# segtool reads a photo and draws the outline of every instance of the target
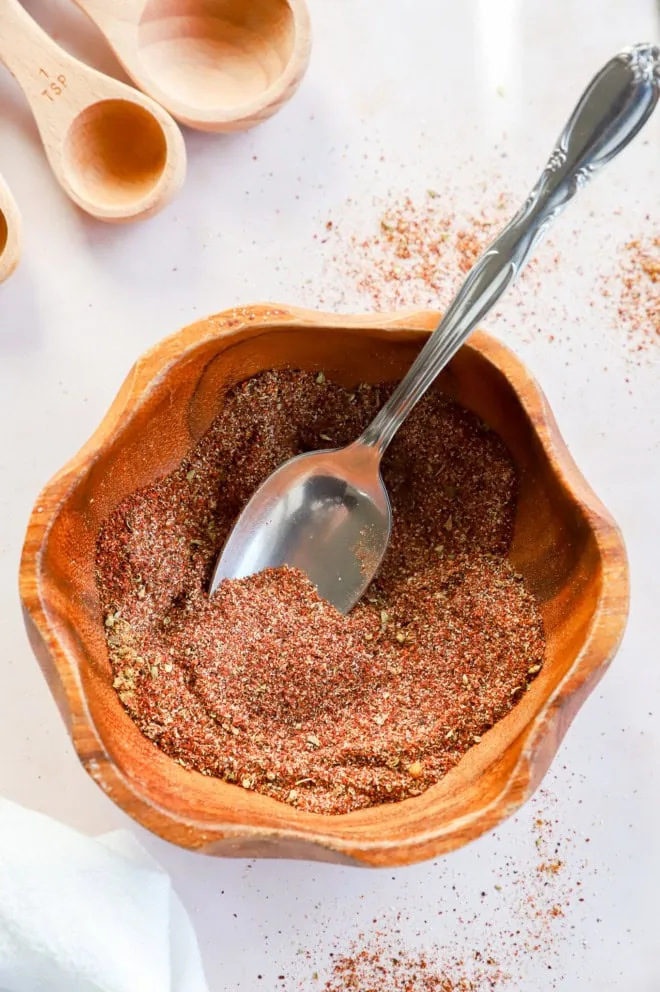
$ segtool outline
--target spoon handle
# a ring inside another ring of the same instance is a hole
[[[137,32],[147,5],[147,0],[74,0],[77,6],[93,21],[112,44],[121,39],[125,44],[129,43],[129,38],[136,45]]]
[[[500,298],[524,267],[534,249],[553,221],[582,186],[603,166],[613,159],[638,133],[654,109],[660,93],[660,48],[645,43],[624,50],[611,59],[594,78],[580,99],[561,135],[540,178],[522,207],[503,231],[478,259],[434,332],[405,377],[358,442],[376,449],[383,454],[400,426],[437,376],[458,350],[475,327]]]
[[[37,23],[17,0],[0,0],[0,61],[15,78],[22,89],[32,109],[47,146],[57,125],[64,126],[90,96],[91,84],[85,79],[85,100],[81,99],[81,80],[80,63],[63,50]]]

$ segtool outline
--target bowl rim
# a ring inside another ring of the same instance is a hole
[[[225,336],[253,336],[293,327],[313,330],[387,333],[400,338],[432,332],[441,317],[437,311],[415,309],[364,315],[341,315],[271,303],[233,308],[198,321],[165,338],[146,351],[133,365],[105,416],[87,442],[43,488],[32,511],[21,555],[19,588],[24,614],[49,655],[60,684],[51,686],[82,766],[125,812],[163,838],[173,840],[169,824],[178,828],[177,844],[201,850],[217,841],[245,838],[263,842],[271,838],[316,847],[354,864],[391,866],[422,860],[458,846],[494,827],[518,809],[538,787],[574,715],[611,662],[623,636],[628,614],[629,584],[625,546],[617,524],[585,480],[567,448],[547,400],[538,383],[510,349],[483,330],[474,331],[464,348],[476,351],[503,376],[527,415],[556,479],[585,516],[601,560],[601,586],[597,605],[584,641],[571,666],[526,728],[524,745],[499,794],[467,814],[453,817],[431,829],[378,840],[347,838],[313,828],[319,814],[298,812],[305,825],[255,826],[249,823],[208,822],[155,807],[152,799],[140,791],[139,784],[118,768],[107,752],[94,725],[76,666],[83,652],[73,659],[60,639],[44,599],[42,559],[49,533],[69,493],[129,423],[151,388],[190,353]],[[561,704],[573,696],[578,702],[568,714]]]

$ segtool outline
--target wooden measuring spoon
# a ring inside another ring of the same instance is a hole
[[[162,108],[136,90],[89,67],[64,51],[41,29],[16,0],[0,0],[0,59],[15,77],[30,103],[50,164],[60,184],[73,201],[89,214],[106,221],[134,220],[155,213],[173,197],[185,178],[186,159],[183,138],[176,124]]]
[[[14,198],[4,180],[0,177],[0,283],[5,281],[14,271],[20,259],[22,246],[22,228],[21,217]]]
[[[133,81],[186,125],[206,131],[231,131],[249,128],[274,114],[294,94],[306,70],[310,52],[310,22],[305,0],[75,0],[79,7],[97,24]]]

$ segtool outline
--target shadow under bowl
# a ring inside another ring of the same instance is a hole
[[[137,362],[100,427],[80,452],[42,491],[31,518],[22,555],[20,589],[29,637],[85,769],[114,802],[144,826],[173,843],[213,855],[287,857],[369,866],[403,865],[447,853],[491,829],[521,806],[541,781],[571,721],[608,666],[624,631],[628,605],[628,580],[625,550],[617,526],[583,479],[567,451],[543,393],[514,354],[485,333],[476,332],[440,377],[438,387],[483,418],[506,442],[521,476],[511,560],[538,599],[547,635],[547,663],[522,700],[442,780],[418,798],[335,816],[304,812],[226,782],[183,769],[140,733],[114,692],[95,577],[96,539],[102,522],[126,495],[171,473],[220,411],[227,388],[265,369],[289,367],[318,371],[346,386],[402,377],[438,320],[436,312],[342,317],[268,304],[231,310],[188,327],[155,347]]]

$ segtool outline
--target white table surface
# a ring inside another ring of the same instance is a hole
[[[465,208],[481,203],[484,179],[520,197],[534,178],[577,95],[600,64],[630,41],[659,40],[659,11],[652,0],[462,0],[310,0],[316,38],[311,67],[300,93],[280,115],[250,134],[220,137],[188,133],[189,181],[176,203],[148,223],[116,229],[91,221],[70,205],[49,172],[25,103],[10,77],[0,79],[0,167],[24,212],[25,256],[18,273],[0,289],[0,593],[4,604],[0,658],[0,793],[92,833],[129,826],[170,871],[198,930],[212,992],[321,986],[332,952],[362,931],[385,930],[404,946],[431,948],[436,956],[494,945],[505,968],[512,965],[512,931],[530,929],[530,891],[543,901],[539,950],[519,957],[513,988],[656,992],[660,985],[657,944],[660,879],[660,699],[658,557],[660,552],[658,376],[660,347],[635,364],[614,319],[614,304],[596,291],[602,276],[617,272],[616,246],[641,234],[660,233],[660,113],[640,138],[571,208],[542,254],[543,283],[527,307],[514,298],[489,326],[513,346],[542,382],[576,461],[623,528],[630,556],[633,598],[628,632],[614,665],[575,721],[539,794],[519,815],[489,836],[436,863],[395,871],[370,872],[298,863],[211,860],[167,845],[135,825],[84,775],[24,634],[16,588],[20,548],[32,502],[41,486],[78,448],[97,425],[134,358],[162,336],[199,316],[241,303],[267,299],[353,311],[370,306],[347,274],[340,244],[319,238],[329,217],[345,231],[375,233],[384,204],[407,192],[420,201],[429,187],[449,191]],[[63,0],[33,0],[27,6],[72,49],[110,72],[121,72],[96,32]],[[565,866],[544,888],[539,882],[538,817],[552,820],[540,840],[542,854],[559,842]],[[554,249],[562,255],[559,269],[549,264]],[[544,918],[555,902],[565,915]]]

